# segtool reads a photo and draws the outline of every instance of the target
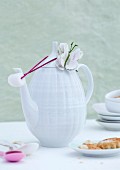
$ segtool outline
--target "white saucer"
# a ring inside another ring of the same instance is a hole
[[[105,103],[97,103],[93,105],[93,109],[98,113],[105,116],[116,116],[120,117],[120,113],[116,113],[110,112],[106,109]]]
[[[99,119],[95,120],[102,126],[106,129],[109,130],[116,131],[120,131],[120,121],[115,122],[117,121],[108,121]]]
[[[86,149],[82,149],[78,148],[82,143],[81,144],[79,143],[80,144],[75,143],[71,143],[70,142],[69,147],[76,151],[85,156],[100,157],[104,157],[115,156],[115,155],[120,153],[120,148],[114,149],[108,149],[96,150]]]
[[[116,116],[108,116],[100,114],[98,114],[98,117],[104,120],[116,121],[120,121],[120,117]]]

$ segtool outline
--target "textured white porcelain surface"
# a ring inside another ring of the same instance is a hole
[[[43,69],[37,71],[34,76],[30,84],[29,89],[30,94],[32,98],[36,103],[39,111],[38,116],[35,127],[32,127],[32,118],[34,114],[35,117],[34,112],[32,116],[32,117],[28,116],[26,120],[33,133],[40,141],[41,145],[45,146],[54,147],[59,147],[66,146],[80,131],[84,126],[85,122],[86,114],[86,100],[81,82],[76,72],[74,71],[69,72],[67,71],[62,71],[56,68],[41,68]]]
[[[75,70],[71,71],[65,71],[67,70],[62,71],[58,69],[55,65],[54,61],[53,63],[36,71],[35,72],[33,77],[28,88],[26,83],[20,87],[21,101],[23,110],[27,124],[30,130],[39,140],[42,146],[51,147],[60,147],[67,146],[70,141],[77,135],[84,126],[86,117],[86,106],[92,94],[93,90],[93,80],[92,75],[88,67],[84,64],[80,64],[78,68],[83,70],[87,78],[88,82],[88,86],[87,91],[85,96],[84,91],[82,84],[78,75]],[[56,43],[53,43],[53,49],[51,55],[49,56],[49,60],[55,57],[57,57],[56,52],[57,51],[56,47]]]

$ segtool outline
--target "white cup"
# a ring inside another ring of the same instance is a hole
[[[112,91],[105,95],[105,102],[107,110],[111,112],[120,113],[120,90],[114,90],[116,91]]]

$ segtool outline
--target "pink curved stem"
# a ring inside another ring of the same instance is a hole
[[[55,58],[47,62],[40,66],[36,68],[36,66],[37,66],[47,58],[48,56],[44,58],[31,69],[20,78],[23,79],[25,77],[29,74],[33,72],[42,67],[50,63],[51,62],[52,62],[58,58]]]
[[[38,65],[48,58],[48,56],[45,57],[40,61],[33,67],[30,69],[30,71],[37,67]]]

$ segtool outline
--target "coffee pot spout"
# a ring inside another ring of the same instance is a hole
[[[23,77],[23,72],[21,68],[14,68],[14,71],[17,73],[11,74],[8,78],[8,82],[11,86],[15,87],[19,87],[20,89],[20,93],[22,106],[24,114],[26,120],[30,127],[30,125],[31,123],[33,127],[33,125],[36,126],[38,119],[38,107],[37,105],[33,100],[30,95],[27,85],[25,78],[21,79],[22,75]]]

